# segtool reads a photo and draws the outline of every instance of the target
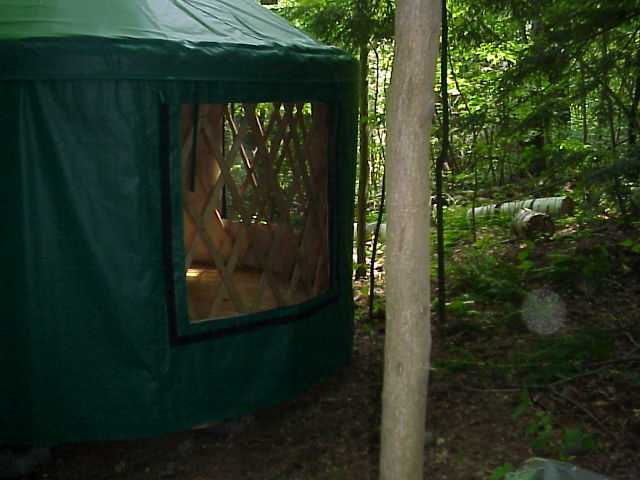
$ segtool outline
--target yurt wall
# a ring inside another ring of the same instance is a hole
[[[250,413],[290,399],[350,361],[353,327],[351,260],[356,131],[357,65],[349,55],[318,43],[252,0],[212,0],[198,4],[161,0],[90,2],[84,0],[0,1],[0,160],[0,215],[3,220],[0,279],[3,294],[0,311],[0,443],[48,446],[66,442],[144,437]]]

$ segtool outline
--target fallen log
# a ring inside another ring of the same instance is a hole
[[[468,216],[471,217],[474,213],[476,217],[488,216],[497,214],[514,215],[522,209],[527,209],[549,215],[554,215],[558,216],[571,214],[573,210],[573,201],[567,197],[548,197],[546,198],[541,198],[507,202],[484,206],[468,210]]]
[[[553,235],[555,228],[553,221],[550,216],[545,213],[537,212],[527,208],[523,208],[514,215],[511,227],[516,237],[523,238],[531,238],[542,235]]]

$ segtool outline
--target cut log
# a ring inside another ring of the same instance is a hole
[[[556,229],[550,216],[545,213],[537,212],[527,208],[523,208],[514,215],[512,225],[512,230],[517,237],[522,238],[531,238],[542,235],[552,235]]]
[[[514,215],[522,209],[529,209],[533,211],[558,216],[571,214],[573,210],[573,201],[567,197],[549,197],[543,198],[531,199],[501,203],[473,208],[476,217],[488,216],[497,214]],[[469,209],[468,216],[472,216],[472,209]]]

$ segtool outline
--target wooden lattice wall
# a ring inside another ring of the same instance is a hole
[[[300,303],[325,291],[329,285],[328,204],[328,113],[326,105],[319,103],[276,103],[270,104],[183,105],[181,122],[184,244],[189,314],[192,322],[266,310]]]

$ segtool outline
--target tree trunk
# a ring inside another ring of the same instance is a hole
[[[588,144],[588,123],[587,96],[586,81],[585,79],[586,75],[584,66],[582,61],[579,61],[580,73],[580,86],[582,96],[581,101],[582,132],[582,136],[583,144],[586,145]]]
[[[443,171],[449,157],[450,141],[450,132],[448,86],[447,62],[448,50],[448,21],[446,9],[446,0],[442,0],[442,26],[441,59],[440,63],[441,71],[441,81],[442,127],[442,149],[436,163],[435,175],[436,197],[437,204],[436,209],[437,264],[438,304],[438,320],[442,326],[446,323],[446,288],[445,265],[444,228]]]
[[[633,98],[628,121],[628,136],[630,145],[635,145],[637,141],[637,125],[638,111],[640,104],[640,49],[636,55],[636,63],[635,65],[638,72],[635,80],[633,94]]]
[[[368,42],[364,42],[360,47],[360,130],[359,134],[360,140],[358,198],[357,213],[357,238],[356,253],[357,259],[356,278],[362,278],[366,273],[366,254],[365,250],[366,240],[366,222],[367,200],[367,192],[369,172],[369,137],[368,118],[369,114],[368,99],[368,55],[369,53]]]
[[[546,163],[545,148],[547,141],[546,135],[547,133],[547,121],[546,114],[537,113],[533,127],[534,133],[530,143],[535,149],[536,153],[529,167],[529,173],[534,176],[541,174],[547,167]],[[545,30],[545,26],[541,15],[539,14],[532,20],[532,32],[533,42],[535,46],[536,55],[543,56],[543,51],[542,43],[538,40],[544,35]],[[539,97],[542,86],[540,80],[537,80],[535,90],[535,95]]]
[[[382,480],[418,480],[423,478],[423,464],[427,390],[431,347],[430,322],[430,283],[429,142],[434,103],[433,85],[441,16],[441,6],[439,0],[398,0],[395,22],[396,34],[395,57],[388,115],[388,152],[389,164],[387,170],[388,226],[386,269],[387,275],[387,322],[386,327],[380,472]]]
[[[370,264],[369,283],[369,301],[368,308],[369,306],[368,316],[369,322],[373,323],[373,315],[375,295],[375,259],[376,261],[378,243],[382,232],[382,223],[386,194],[385,181],[385,177],[383,173],[382,188],[378,213],[377,220],[375,225]],[[386,233],[386,225],[385,227],[385,235]]]

